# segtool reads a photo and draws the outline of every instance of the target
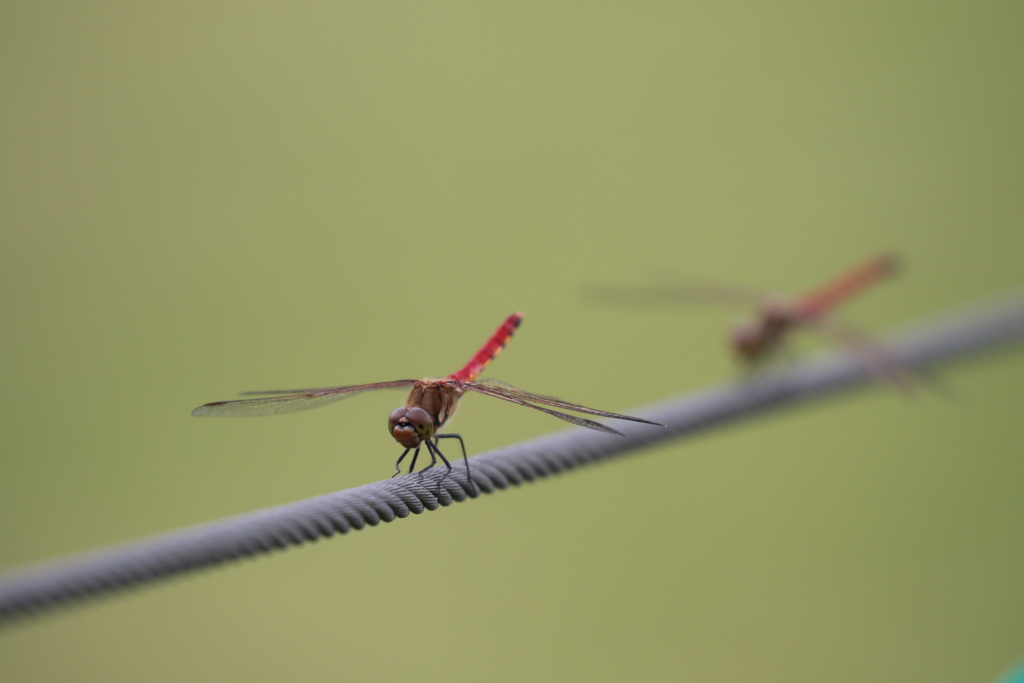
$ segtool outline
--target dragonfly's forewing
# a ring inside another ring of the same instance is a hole
[[[660,426],[664,425],[641,418],[595,409],[565,401],[555,397],[528,392],[512,386],[499,380],[486,379],[476,383],[489,389],[518,399],[587,414],[645,423]]]
[[[758,304],[770,297],[770,293],[760,290],[722,284],[682,282],[666,284],[630,286],[595,285],[588,289],[588,297],[604,304],[619,304],[633,306],[642,305],[653,306],[703,304],[747,307]]]
[[[576,425],[609,433],[619,434],[621,433],[601,423],[547,408],[542,406],[550,406],[587,414],[644,423],[659,426],[664,426],[645,419],[599,410],[568,402],[553,397],[531,393],[516,388],[497,380],[488,379],[477,382],[467,382],[459,383],[460,388],[495,397],[543,412]]]
[[[540,411],[576,425],[612,434],[621,435],[621,432],[595,421],[590,420],[529,403],[521,399],[497,390],[490,389],[484,385],[473,383],[466,383],[474,386],[463,386],[464,389],[504,400]]]
[[[295,412],[315,408],[347,398],[366,391],[411,386],[417,380],[399,380],[395,381],[351,386],[306,390],[300,390],[300,393],[284,390],[247,393],[290,394],[258,398],[209,403],[193,410],[192,415],[197,417],[214,416],[239,417],[261,416]]]
[[[904,394],[912,394],[916,383],[911,369],[885,346],[846,323],[829,316],[820,316],[804,321],[808,326],[824,335],[847,350],[869,371],[880,379],[888,382]]]

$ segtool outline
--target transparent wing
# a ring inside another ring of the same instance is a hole
[[[631,286],[593,285],[586,289],[587,298],[601,303],[636,306],[641,305],[660,305],[697,304],[726,305],[745,307],[755,306],[772,297],[771,293],[757,289],[711,283],[681,282]]]
[[[621,433],[601,423],[547,408],[542,406],[550,406],[597,416],[626,420],[654,425],[663,426],[658,423],[639,418],[595,409],[567,402],[553,397],[526,392],[495,379],[487,379],[476,382],[457,382],[458,388],[498,398],[540,411],[576,425],[604,432],[617,434]]]
[[[802,322],[812,329],[816,330],[848,350],[854,356],[873,374],[892,385],[901,392],[908,395],[913,393],[915,382],[912,370],[886,347],[848,324],[826,316],[819,316]]]
[[[288,395],[209,403],[193,410],[192,415],[197,417],[216,416],[239,417],[271,415],[294,412],[315,408],[347,398],[366,391],[411,386],[417,380],[399,380],[395,381],[342,387],[290,391],[280,390],[246,393],[284,394]]]

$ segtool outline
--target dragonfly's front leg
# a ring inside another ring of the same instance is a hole
[[[393,478],[401,473],[400,464],[405,457],[410,452],[411,448],[407,448],[401,455],[397,460],[395,466],[395,473],[391,476]],[[417,447],[416,452],[412,460],[413,466],[415,463],[416,457],[418,457],[419,447]],[[411,467],[410,470],[411,473]]]
[[[419,455],[421,446],[417,446],[412,459],[410,465],[408,472],[410,474],[414,471],[415,465]]]

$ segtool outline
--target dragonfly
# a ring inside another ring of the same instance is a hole
[[[879,254],[856,265],[824,284],[801,295],[793,296],[740,287],[698,284],[670,285],[628,288],[601,287],[593,291],[602,301],[636,302],[690,302],[739,305],[753,308],[753,315],[733,327],[728,338],[728,343],[734,355],[751,368],[776,355],[786,344],[793,331],[801,328],[815,330],[849,350],[869,371],[904,391],[910,390],[907,368],[884,347],[832,315],[838,306],[873,285],[895,274],[901,265],[895,254]]]
[[[413,471],[421,449],[425,446],[431,457],[431,462],[421,473],[435,466],[439,458],[448,469],[439,482],[451,474],[452,465],[439,448],[440,439],[457,439],[460,444],[471,489],[473,485],[464,442],[460,434],[440,432],[441,428],[452,418],[459,401],[468,392],[485,395],[543,412],[575,425],[611,434],[623,434],[602,423],[561,411],[566,410],[589,415],[664,426],[646,419],[590,408],[553,397],[527,392],[493,379],[476,380],[480,373],[504,348],[522,321],[523,314],[517,312],[509,316],[461,369],[440,379],[406,379],[358,385],[311,389],[257,391],[244,393],[265,395],[257,398],[209,403],[192,410],[192,415],[197,417],[226,416],[234,417],[274,415],[316,408],[369,391],[412,387],[405,404],[395,409],[388,418],[388,432],[405,449],[395,462],[395,476],[401,473],[401,463],[409,453],[413,453],[408,472]]]

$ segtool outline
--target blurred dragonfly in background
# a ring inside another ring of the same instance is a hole
[[[906,393],[912,385],[908,368],[885,347],[833,315],[837,306],[898,271],[900,261],[894,254],[880,254],[855,266],[821,286],[804,294],[795,296],[726,285],[708,284],[673,284],[642,286],[596,286],[590,289],[591,297],[605,303],[647,304],[706,303],[744,306],[753,309],[753,315],[735,326],[729,334],[728,343],[735,355],[751,367],[759,365],[785,347],[793,331],[799,329],[811,329],[838,343],[852,354],[871,372]]]
[[[474,380],[504,347],[520,324],[523,315],[516,312],[507,318],[463,368],[441,379],[399,380],[359,385],[312,389],[254,391],[245,394],[278,394],[259,398],[209,403],[193,410],[192,415],[197,417],[220,416],[238,417],[270,415],[293,412],[319,407],[368,391],[393,388],[412,387],[405,404],[392,412],[388,420],[388,429],[393,438],[406,449],[395,463],[395,476],[400,472],[400,465],[409,452],[413,451],[409,472],[413,471],[422,446],[426,446],[432,461],[423,471],[435,466],[439,457],[448,470],[442,480],[450,474],[453,467],[437,446],[441,438],[457,438],[461,446],[471,487],[472,481],[464,443],[460,434],[442,434],[438,431],[452,418],[460,398],[469,391],[497,398],[540,411],[579,426],[612,434],[622,435],[618,431],[601,423],[559,411],[554,408],[603,417],[632,421],[661,426],[657,423],[640,418],[594,409],[547,396],[526,392],[496,380]]]

